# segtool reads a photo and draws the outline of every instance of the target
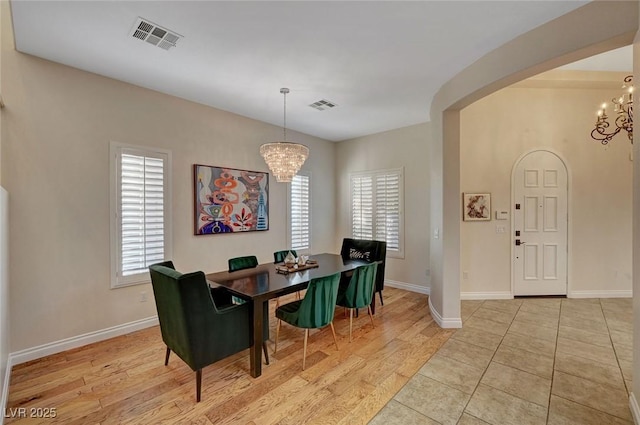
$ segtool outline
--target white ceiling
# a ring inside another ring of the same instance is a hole
[[[292,91],[287,97],[287,128],[330,140],[337,141],[428,121],[430,101],[442,84],[483,55],[519,35],[587,3],[583,1],[316,1],[275,2],[271,1],[45,1],[11,0],[16,46],[19,51],[280,126],[283,120],[283,101],[279,88],[288,87]],[[131,29],[139,16],[184,36],[173,49],[166,51],[131,37]],[[339,106],[323,112],[307,106],[321,99],[333,101]]]
[[[618,49],[613,50],[572,63],[565,65],[558,69],[589,71],[610,71],[633,72],[633,46],[629,45]]]

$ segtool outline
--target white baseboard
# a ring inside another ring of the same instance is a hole
[[[428,298],[428,304],[431,315],[438,325],[442,328],[462,328],[462,322],[461,318],[444,318],[436,311],[431,302],[431,297]]]
[[[414,284],[397,281],[389,280],[385,280],[385,285],[387,286],[405,290],[418,293],[429,295],[430,293],[430,287]]]
[[[632,393],[631,392],[629,397],[630,403],[630,409],[632,413],[633,418],[636,425],[640,425],[640,406],[639,406],[634,394]]]
[[[592,291],[571,291],[567,294],[568,298],[633,298],[632,290],[596,290]]]
[[[9,365],[17,365],[25,362],[86,345],[154,326],[158,324],[158,320],[157,316],[147,318],[131,322],[105,329],[65,339],[42,345],[18,351],[9,355]]]
[[[7,359],[7,361],[4,380],[1,397],[0,398],[0,407],[3,413],[7,411],[6,409],[7,405],[8,397],[9,385],[12,367],[12,361],[10,355]],[[4,413],[0,416],[0,425],[4,423]]]
[[[460,295],[461,300],[488,300],[509,299],[513,299],[514,297],[512,293],[508,291],[500,291],[496,292],[462,292]]]

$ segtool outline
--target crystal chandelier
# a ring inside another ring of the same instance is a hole
[[[621,97],[612,99],[616,116],[614,121],[615,127],[608,132],[610,125],[606,111],[606,103],[602,104],[602,109],[598,111],[597,121],[594,128],[591,133],[591,137],[605,145],[609,143],[615,135],[624,129],[631,143],[633,143],[633,90],[634,88],[632,84],[633,76],[629,75],[624,80],[622,88],[628,90]]]
[[[283,127],[284,135],[283,141],[263,144],[260,148],[260,153],[263,157],[269,168],[276,178],[276,182],[291,182],[293,178],[303,165],[309,154],[309,149],[307,146],[297,143],[286,142],[286,96],[289,92],[289,88],[281,88],[280,91],[284,97],[284,123]]]

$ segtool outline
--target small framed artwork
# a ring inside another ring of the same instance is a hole
[[[491,220],[491,199],[489,193],[463,193],[463,221],[487,221]]]

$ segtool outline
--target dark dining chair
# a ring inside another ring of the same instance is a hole
[[[386,256],[386,241],[365,240],[348,238],[344,238],[341,249],[341,255],[344,260],[357,259],[369,262],[378,262],[376,277],[375,291],[378,292],[381,305],[384,305],[382,294],[384,287],[385,266]]]
[[[166,346],[165,367],[172,351],[186,363],[196,374],[196,399],[198,403],[201,398],[202,369],[224,358],[249,348],[252,342],[250,327],[250,307],[248,303],[237,305],[231,304],[231,295],[223,288],[210,288],[202,271],[183,274],[175,270],[171,260],[149,266],[162,338]],[[268,315],[265,314],[265,323],[263,347],[266,364],[269,364],[266,343],[268,336]]]
[[[302,300],[295,301],[282,305],[276,309],[276,316],[278,319],[278,324],[276,330],[274,353],[277,353],[277,344],[281,322],[285,321],[293,326],[305,329],[303,352],[303,360],[302,369],[305,369],[308,334],[310,329],[321,328],[330,324],[337,350],[339,350],[333,322],[334,315],[340,277],[340,272],[332,275],[324,277],[312,279],[309,283],[306,294]]]
[[[284,262],[285,257],[287,256],[289,252],[291,252],[293,256],[298,257],[297,252],[294,250],[284,250],[282,251],[277,251],[273,253],[274,259],[274,263],[279,263]]]
[[[231,272],[251,268],[258,266],[258,261],[256,256],[245,256],[239,257],[232,258],[228,260],[228,271]]]
[[[340,285],[338,290],[337,305],[349,309],[349,343],[352,339],[353,311],[356,309],[367,307],[369,315],[371,319],[372,326],[374,326],[373,317],[371,307],[372,299],[374,295],[377,269],[377,264],[374,263],[361,266],[355,269],[347,286]]]

